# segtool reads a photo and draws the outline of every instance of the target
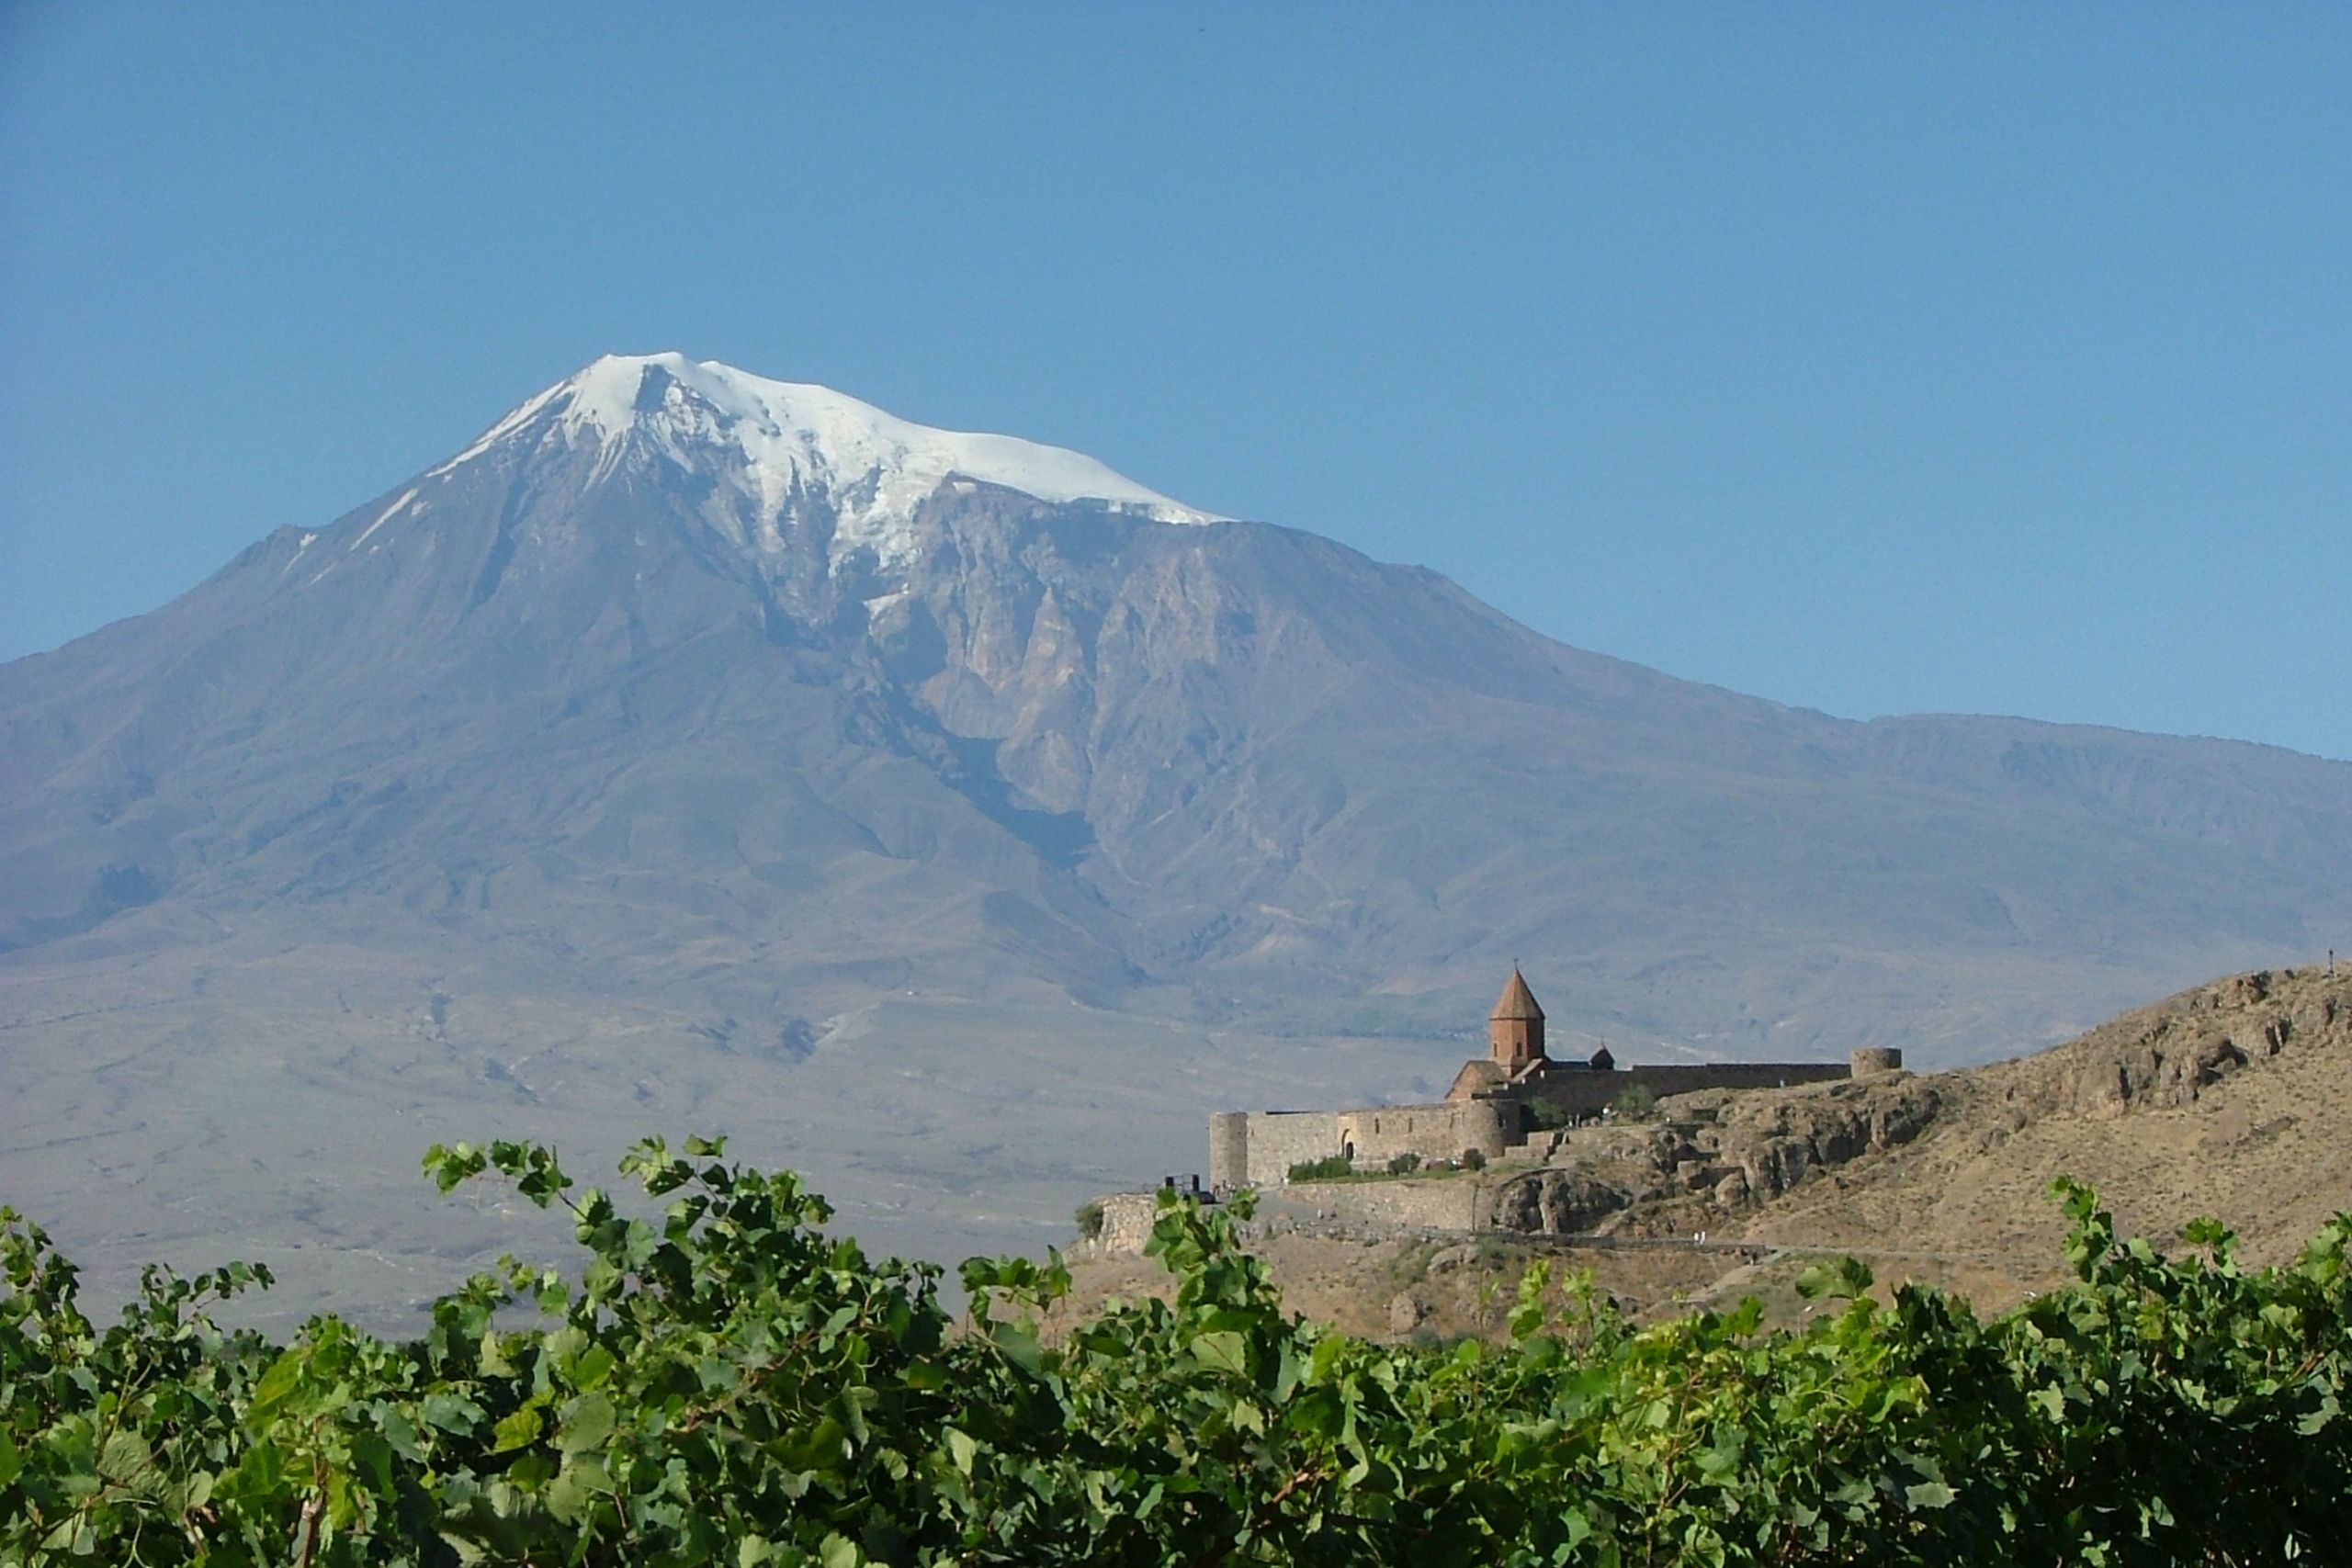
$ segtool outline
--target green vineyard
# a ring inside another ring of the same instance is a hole
[[[1225,1211],[1170,1201],[1150,1247],[1179,1281],[1175,1301],[1117,1304],[1052,1337],[1039,1332],[1069,1282],[1058,1263],[977,1259],[963,1268],[969,1315],[948,1311],[932,1266],[869,1260],[793,1175],[755,1172],[697,1141],[642,1144],[622,1166],[667,1212],[634,1219],[533,1145],[435,1148],[424,1163],[443,1189],[495,1177],[572,1215],[585,1260],[575,1272],[510,1264],[438,1300],[422,1337],[396,1344],[324,1316],[284,1344],[214,1326],[212,1303],[270,1280],[243,1264],[187,1279],[151,1269],[140,1301],[104,1328],[76,1307],[74,1272],[36,1225],[6,1211],[0,1320],[0,1562],[135,1564],[1053,1564],[2255,1563],[2345,1561],[2352,1500],[2352,1427],[2341,1407],[2352,1350],[2351,1216],[2337,1216],[2288,1268],[2242,1269],[2218,1225],[2193,1228],[2182,1258],[2118,1236],[2090,1191],[2064,1186],[2077,1284],[1984,1321],[1958,1298],[1905,1287],[1882,1303],[1859,1264],[1815,1269],[1804,1288],[1831,1302],[1801,1334],[1763,1328],[1756,1306],[1636,1330],[1582,1282],[1532,1269],[1519,1286],[1507,1345],[1378,1346],[1289,1316]]]

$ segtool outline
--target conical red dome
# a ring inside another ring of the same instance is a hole
[[[1520,970],[1515,966],[1490,1016],[1490,1021],[1541,1021],[1546,1016],[1533,997]]]

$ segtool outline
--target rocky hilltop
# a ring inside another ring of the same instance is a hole
[[[2063,1225],[2041,1192],[2061,1173],[2093,1182],[2128,1230],[2165,1239],[2199,1215],[2215,1215],[2238,1233],[2251,1259],[2274,1262],[2290,1255],[2332,1213],[2352,1208],[2352,965],[2237,975],[2124,1015],[2066,1045],[2024,1059],[1934,1077],[1939,1112],[1925,1134],[1904,1146],[1871,1151],[1748,1216],[1739,1234],[1782,1244],[1894,1247],[1980,1269],[2003,1269],[2020,1289],[2048,1278]]]
[[[1541,1167],[1498,1183],[1490,1216],[1497,1226],[1531,1232],[1671,1235],[1696,1232],[1780,1240],[1835,1234],[1974,1257],[1996,1255],[2029,1235],[2053,1233],[2040,1190],[2062,1172],[2092,1181],[2144,1230],[2167,1235],[2199,1213],[2223,1215],[2256,1245],[2297,1245],[2327,1213],[2352,1205],[2352,1155],[2335,1153],[2324,1135],[2352,1082],[2352,979],[2312,969],[2237,975],[2124,1015],[2061,1047],[2014,1061],[1923,1076],[1897,1072],[1776,1091],[1707,1091],[1662,1100],[1657,1124],[1568,1134],[1545,1148]]]
[[[1863,1156],[1905,1145],[1931,1128],[1947,1101],[1939,1082],[1901,1072],[1791,1089],[1712,1090],[1670,1097],[1660,1103],[1660,1122],[1566,1133],[1544,1145],[1541,1166],[1498,1180],[1487,1218],[1498,1228],[1532,1233],[1671,1234],[1687,1225],[1697,1230],[1795,1189],[1813,1177]]]
[[[2065,1278],[2062,1220],[2046,1189],[2061,1174],[2093,1183],[2125,1231],[2168,1245],[2192,1218],[2216,1216],[2235,1232],[2250,1262],[2286,1259],[2333,1213],[2352,1208],[2352,966],[2238,974],[2125,1014],[2062,1046],[2018,1060],[1928,1075],[1892,1072],[1787,1089],[1710,1090],[1659,1100],[1655,1119],[1558,1132],[1482,1170],[1360,1182],[1296,1184],[1272,1193],[1259,1242],[1301,1291],[1298,1303],[1364,1331],[1479,1328],[1476,1292],[1538,1257],[1564,1253],[1641,1311],[1669,1312],[1751,1292],[1792,1313],[1787,1280],[1821,1252],[1855,1253],[1886,1280],[1917,1279],[1962,1291],[1992,1309]],[[1134,1266],[1105,1258],[1086,1266],[1090,1290],[1148,1287]],[[1476,1234],[1446,1228],[1475,1213]]]

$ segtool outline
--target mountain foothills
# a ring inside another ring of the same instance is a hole
[[[1558,1034],[1606,1035],[1621,1053],[1784,1057],[1898,1043],[1919,1066],[1985,1058],[2064,1037],[2130,1004],[2223,969],[2315,956],[2352,925],[2352,766],[2256,746],[1968,716],[1849,722],[1674,679],[1537,636],[1427,570],[1380,564],[1311,534],[1192,510],[1071,451],[910,424],[841,394],[661,355],[602,359],[521,405],[457,455],[325,527],[277,529],[173,604],[0,669],[0,1045],[15,1093],[3,1126],[13,1189],[110,1219],[44,1211],[85,1257],[232,1235],[292,1217],[393,1260],[410,1245],[354,1191],[433,1139],[499,1130],[616,1150],[649,1126],[727,1125],[765,1163],[808,1166],[853,1212],[904,1218],[907,1239],[1025,1240],[1141,1160],[1182,1168],[1206,1109],[1429,1092],[1511,956],[1544,975]],[[236,1215],[198,1195],[238,1172],[268,1196]],[[340,1178],[296,1175],[324,1149],[345,1154]]]

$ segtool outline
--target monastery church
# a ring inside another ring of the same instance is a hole
[[[1804,1062],[1774,1063],[1701,1062],[1620,1067],[1605,1045],[1585,1061],[1557,1062],[1546,1053],[1545,1013],[1516,964],[1487,1019],[1487,1055],[1464,1063],[1441,1102],[1332,1111],[1227,1111],[1210,1121],[1210,1181],[1216,1190],[1284,1184],[1292,1167],[1337,1156],[1363,1170],[1379,1170],[1397,1155],[1411,1154],[1429,1161],[1453,1160],[1472,1150],[1490,1160],[1525,1144],[1533,1127],[1601,1113],[1636,1086],[1657,1098],[1711,1089],[1768,1089],[1900,1068],[1900,1052],[1883,1049],[1855,1052],[1846,1063]]]

